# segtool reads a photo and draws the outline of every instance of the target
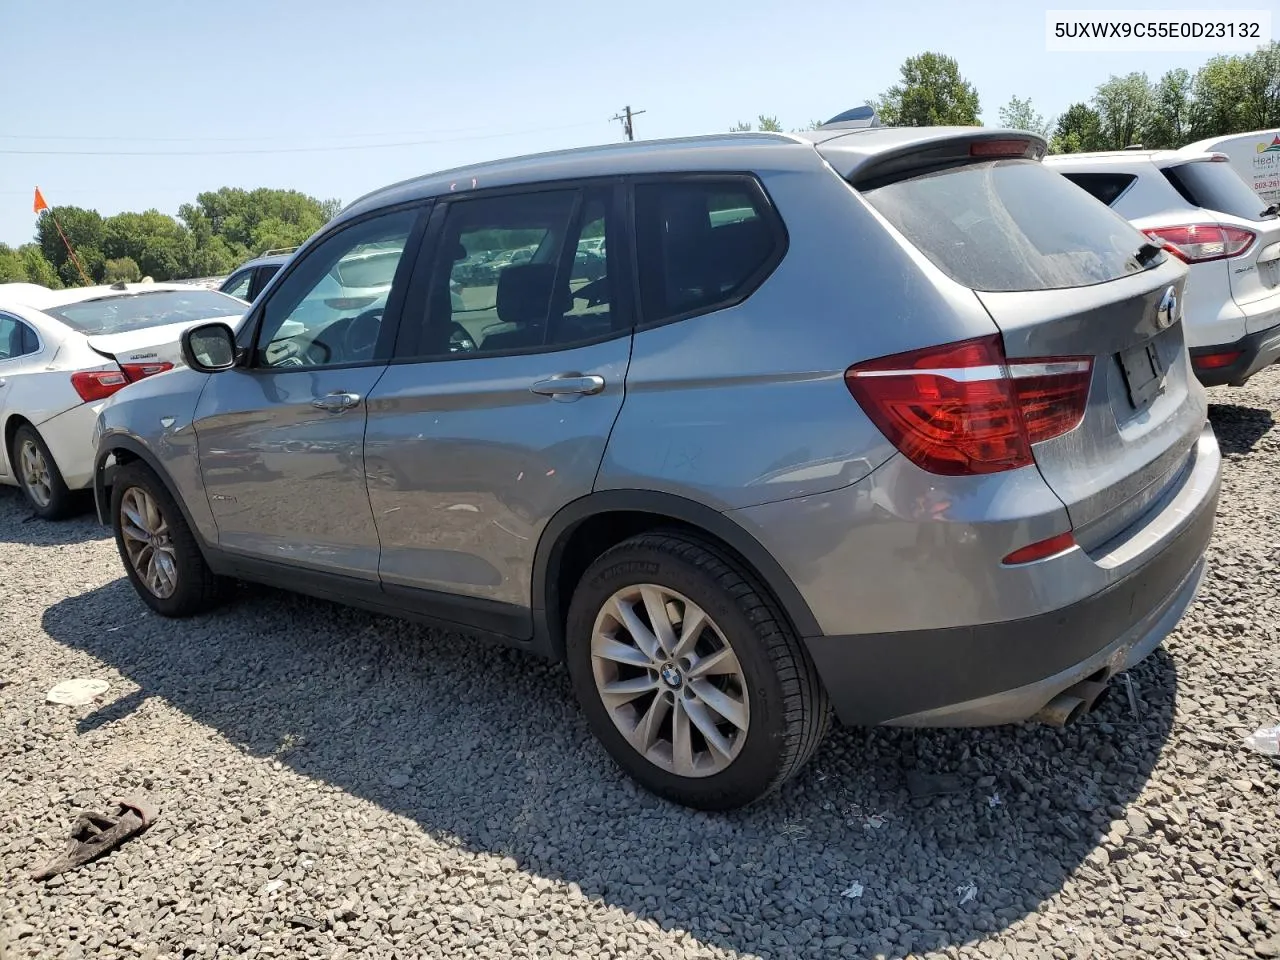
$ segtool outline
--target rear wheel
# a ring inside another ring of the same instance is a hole
[[[593,732],[623,769],[650,791],[681,804],[709,810],[729,809],[752,802],[787,780],[809,759],[830,726],[831,710],[810,658],[763,590],[715,548],[679,533],[655,533],[632,538],[604,553],[586,572],[573,597],[567,622],[566,653],[575,691]]]
[[[214,606],[222,597],[222,582],[209,568],[179,508],[163,483],[147,465],[135,461],[121,465],[116,472],[112,488],[112,517],[117,547],[129,578],[142,600],[156,612],[168,617],[182,617],[200,613]]]
[[[15,433],[11,453],[16,478],[29,504],[36,515],[45,520],[64,519],[73,513],[77,506],[75,495],[67,487],[54,458],[37,430],[29,424],[22,424]]]

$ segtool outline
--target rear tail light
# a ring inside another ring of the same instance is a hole
[[[1244,253],[1254,242],[1256,235],[1251,231],[1238,227],[1213,224],[1194,224],[1174,227],[1151,228],[1146,231],[1148,236],[1187,263],[1198,263],[1230,258]]]
[[[72,386],[84,402],[92,402],[105,399],[124,387],[130,382],[123,372],[119,370],[76,371],[71,377]]]
[[[1063,553],[1075,546],[1074,534],[1069,531],[1026,546],[1012,552],[1003,559],[1002,563],[1006,565],[1013,565],[1029,563]]]
[[[154,362],[149,363],[121,364],[121,369],[127,378],[129,382],[135,382],[149,376],[164,372],[173,368],[173,364],[168,362]]]
[[[1243,351],[1236,351],[1199,355],[1191,358],[1193,367],[1199,369],[1220,369],[1231,365],[1243,355]]]
[[[850,367],[844,375],[847,387],[864,411],[900,452],[925,471],[950,476],[988,474],[1033,464],[1031,445],[1072,431],[1084,417],[1094,360],[1090,356],[1006,361],[1000,336],[994,335],[885,357]]]

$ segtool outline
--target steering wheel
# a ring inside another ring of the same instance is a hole
[[[360,314],[349,321],[343,334],[342,342],[344,358],[348,361],[362,361],[372,358],[380,331],[384,307],[376,307]]]
[[[478,347],[472,335],[457,320],[451,323],[450,335],[448,339],[448,348],[450,353],[463,353],[476,351]]]

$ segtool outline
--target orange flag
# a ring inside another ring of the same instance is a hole
[[[36,187],[34,197],[34,207],[33,212],[38,214],[43,210],[49,209],[48,205],[38,187]]]

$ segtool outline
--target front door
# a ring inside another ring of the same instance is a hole
[[[376,582],[379,544],[366,489],[363,448],[368,398],[385,370],[410,257],[405,256],[422,210],[406,209],[367,218],[338,230],[303,254],[248,322],[258,327],[246,364],[212,376],[198,403],[195,422],[201,471],[222,549],[237,554]]]
[[[424,315],[413,337],[414,317],[406,311],[397,357],[370,396],[366,454],[370,499],[382,544],[381,575],[385,592],[410,601],[444,593],[461,600],[459,621],[518,635],[528,628],[533,559],[541,530],[559,508],[591,491],[611,430],[622,405],[630,348],[630,320],[627,305],[619,198],[611,188],[561,189],[454,200],[437,213]]]

